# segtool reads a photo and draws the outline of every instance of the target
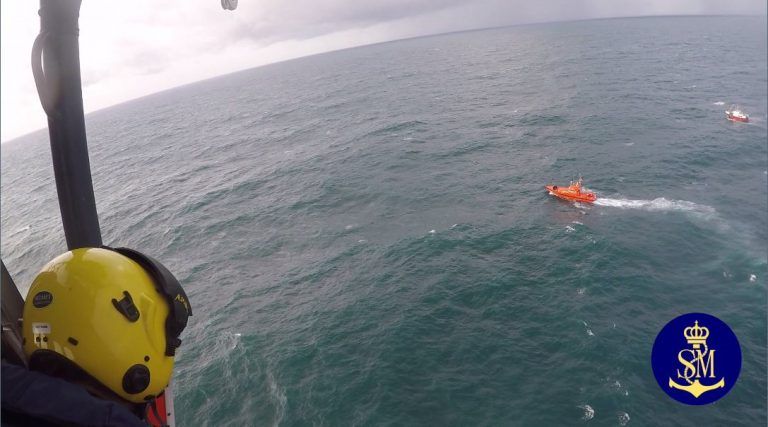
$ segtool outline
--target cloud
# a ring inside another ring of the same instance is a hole
[[[86,111],[91,111],[171,87],[267,63],[325,51],[400,38],[485,27],[525,23],[619,16],[678,14],[766,14],[765,0],[559,0],[293,0],[240,0],[237,11],[223,11],[218,0],[189,0],[182,2],[163,2],[135,0],[130,2],[108,1],[89,1],[82,4],[80,16],[81,67]],[[45,125],[45,117],[39,105],[29,65],[30,47],[39,28],[38,2],[1,1],[2,65],[2,141]]]
[[[247,18],[238,22],[231,35],[235,37],[245,37],[261,43],[281,41],[291,39],[307,39],[351,29],[356,29],[440,11],[467,2],[460,0],[378,0],[355,2],[340,0],[300,0],[289,2],[271,0],[260,3],[259,9],[251,8],[243,11]]]

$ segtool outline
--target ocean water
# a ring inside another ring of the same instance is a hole
[[[766,425],[766,310],[768,179],[766,22],[764,17],[672,17],[604,20],[522,26],[420,38],[352,49],[266,66],[171,90],[86,116],[96,197],[105,244],[134,247],[160,259],[182,280],[195,309],[176,363],[176,402],[178,425],[605,425]],[[45,131],[2,145],[2,257],[24,294],[39,267],[65,249]],[[730,325],[741,343],[744,364],[737,384],[727,396],[712,405],[691,408],[668,398],[654,381],[649,359],[656,334],[673,317],[693,310],[714,314]],[[564,184],[580,174],[600,198],[593,206],[558,201],[543,190],[544,183]],[[753,119],[749,125],[727,122],[722,111],[730,103],[740,103]]]

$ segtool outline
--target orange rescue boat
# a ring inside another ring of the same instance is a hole
[[[594,193],[582,191],[582,180],[581,178],[576,182],[571,182],[568,187],[562,187],[555,185],[546,185],[545,187],[549,192],[550,194],[565,200],[590,203],[594,202],[597,198]]]

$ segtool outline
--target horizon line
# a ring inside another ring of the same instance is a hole
[[[348,50],[418,39],[448,35],[482,31],[526,26],[564,23],[598,21],[602,20],[625,19],[670,18],[736,17],[768,17],[768,15],[756,14],[689,14],[687,15],[644,15],[622,16],[602,17],[531,22],[472,28],[406,37],[324,51],[266,63],[247,68],[239,69],[214,76],[208,77],[160,90],[152,93],[131,98],[85,113],[84,116],[102,112],[147,98],[152,97],[189,86],[230,76],[264,67],[315,56]],[[6,144],[49,128],[46,126],[22,134],[0,142],[0,144]]]

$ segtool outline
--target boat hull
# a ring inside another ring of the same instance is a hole
[[[727,119],[734,122],[738,122],[747,123],[749,122],[749,118],[747,117],[740,117],[731,115],[727,115]]]
[[[581,192],[577,192],[570,189],[566,187],[560,187],[552,185],[546,185],[545,188],[551,195],[555,196],[564,200],[578,202],[590,203],[594,202],[597,198],[593,193]]]

